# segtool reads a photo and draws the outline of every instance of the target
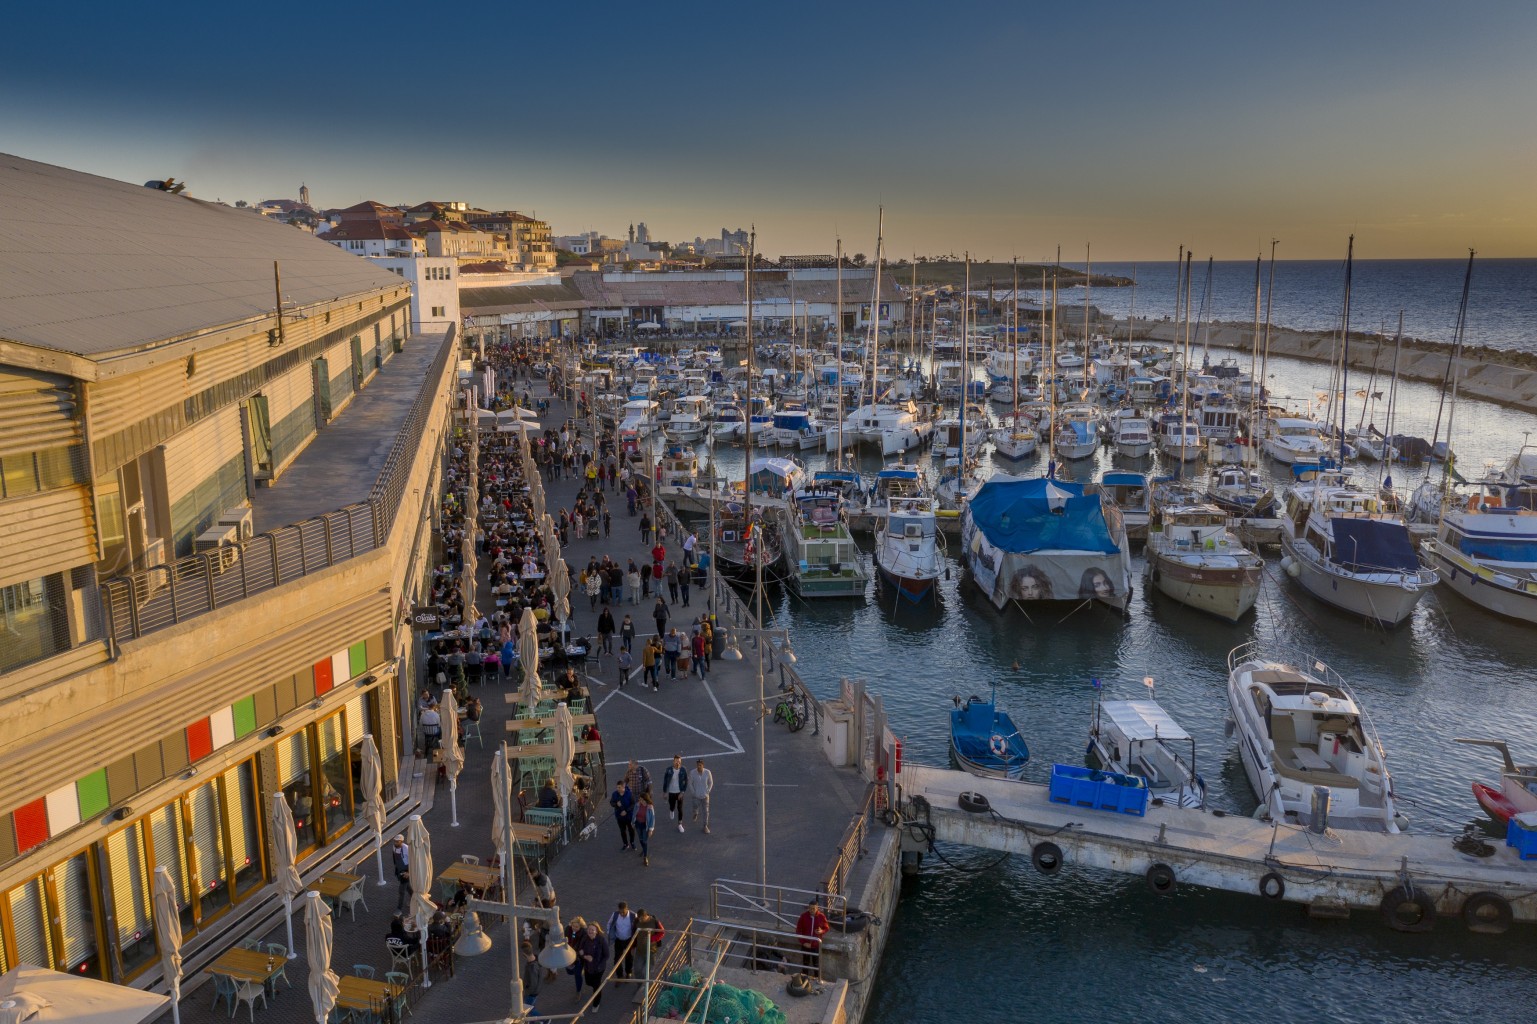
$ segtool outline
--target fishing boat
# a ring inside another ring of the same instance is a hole
[[[691,489],[695,486],[698,475],[698,458],[692,446],[679,443],[670,443],[657,460],[656,480],[660,493],[669,493],[674,491]]]
[[[1113,441],[1116,453],[1126,459],[1139,459],[1148,455],[1152,447],[1152,439],[1148,421],[1140,416],[1115,416],[1113,420],[1114,426]]]
[[[846,513],[850,488],[858,492],[858,476],[850,472],[833,470],[816,472],[807,486],[797,491],[786,509],[788,519],[783,536],[783,556],[789,584],[802,598],[864,596],[868,582],[857,547],[847,524]]]
[[[1195,740],[1154,700],[1096,700],[1091,721],[1088,752],[1092,763],[1088,766],[1145,779],[1150,797],[1173,805],[1188,808],[1201,808],[1205,803],[1206,783],[1195,767]]]
[[[762,506],[754,505],[750,520],[746,515],[743,504],[732,502],[726,504],[717,519],[715,551],[721,573],[739,579],[754,579],[760,565],[765,578],[774,578],[782,575],[782,543],[779,525],[771,517],[766,519]]]
[[[1355,488],[1347,476],[1336,470],[1311,470],[1300,471],[1301,479],[1286,490],[1281,525],[1282,569],[1319,600],[1388,627],[1399,625],[1409,617],[1420,600],[1439,580],[1436,569],[1422,567],[1403,517],[1385,510],[1376,494]]]
[[[976,776],[1014,780],[1020,779],[1029,758],[1028,747],[1008,713],[997,708],[995,690],[986,701],[974,695],[964,700],[957,696],[951,713],[950,740],[951,756],[960,768]]]
[[[806,478],[804,467],[796,459],[783,457],[757,457],[748,466],[747,485],[754,493],[787,500],[802,486]]]
[[[715,404],[707,421],[708,432],[712,438],[720,440],[730,440],[742,436],[745,415],[740,405],[733,401],[720,401]]]
[[[1062,459],[1073,460],[1091,457],[1097,452],[1099,444],[1097,424],[1097,413],[1093,405],[1086,403],[1072,403],[1065,406],[1059,411],[1053,437],[1053,449]]]
[[[972,580],[999,610],[1017,602],[1096,600],[1124,612],[1131,594],[1129,546],[1121,513],[1106,494],[1086,494],[1084,485],[1047,477],[1021,478],[998,474],[981,484],[965,503],[962,519],[963,556]]]
[[[1193,420],[1177,415],[1165,417],[1161,422],[1158,439],[1159,448],[1165,454],[1181,462],[1187,462],[1197,460],[1202,454],[1202,441],[1198,425]]]
[[[1147,538],[1145,575],[1154,588],[1174,600],[1234,623],[1254,607],[1260,590],[1264,561],[1250,550],[1228,529],[1226,512],[1213,505],[1158,506],[1154,511]]]
[[[1266,484],[1257,470],[1245,465],[1226,465],[1213,468],[1208,480],[1206,499],[1232,516],[1243,518],[1265,518],[1274,512],[1276,503],[1273,488]]]
[[[618,426],[619,432],[632,431],[640,437],[645,437],[659,428],[657,416],[660,406],[658,402],[647,399],[636,399],[625,402],[623,406],[623,417]]]
[[[1499,786],[1476,781],[1470,784],[1478,804],[1496,821],[1503,826],[1516,814],[1537,812],[1537,765],[1516,765],[1510,753],[1508,744],[1501,740],[1457,738],[1458,743],[1491,747],[1501,754],[1503,762]]]
[[[875,533],[875,561],[880,577],[904,599],[913,603],[921,603],[938,594],[936,583],[942,571],[937,528],[937,513],[933,497],[926,493],[916,470],[908,466],[883,469],[877,474],[870,509],[880,515]]]
[[[1321,661],[1308,657],[1269,657],[1256,641],[1236,647],[1229,655],[1229,727],[1236,735],[1245,772],[1261,804],[1260,814],[1274,822],[1311,827],[1319,815],[1326,814],[1328,826],[1398,833],[1403,825],[1381,743],[1369,719],[1341,678]]]
[[[1135,472],[1111,471],[1103,474],[1100,481],[1100,490],[1107,495],[1121,513],[1128,539],[1140,540],[1146,537],[1150,520],[1150,494],[1147,475]]]
[[[1420,553],[1425,563],[1438,572],[1440,582],[1469,601],[1497,615],[1529,623],[1537,623],[1537,475],[1537,452],[1524,449],[1511,459],[1504,473],[1492,474],[1481,482],[1480,491],[1455,507],[1442,510],[1436,537],[1423,542]]]

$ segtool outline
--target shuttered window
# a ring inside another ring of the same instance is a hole
[[[345,706],[345,720],[348,746],[359,743],[366,730],[363,697],[359,696],[348,702]]]
[[[278,743],[279,778],[294,819],[298,847],[301,852],[314,846],[317,840],[310,771],[310,754],[307,729],[301,731]]]
[[[262,853],[260,834],[260,817],[251,762],[246,762],[224,774],[224,800],[230,836],[234,889],[237,897],[263,884]]]
[[[192,845],[196,860],[196,876],[199,892],[199,909],[201,922],[206,923],[230,903],[217,782],[209,782],[186,796],[185,800],[191,819]]]
[[[111,898],[111,912],[120,967],[125,976],[131,975],[155,959],[157,952],[154,934],[151,897],[152,885],[143,848],[142,823],[137,822],[128,828],[109,836],[105,843]]]
[[[63,946],[59,967],[72,974],[101,978],[103,962],[100,954],[95,905],[92,894],[90,854],[87,850],[52,869],[55,895],[59,902],[57,913]]]
[[[347,753],[343,733],[343,714],[336,714],[317,724],[323,767],[323,800],[326,817],[327,842],[333,841],[352,823],[351,796],[352,790]]]
[[[153,812],[147,817],[153,867],[167,867],[175,887],[183,930],[189,933],[195,928],[179,803],[172,803]]]
[[[24,963],[50,968],[53,964],[53,946],[50,933],[45,925],[43,885],[40,878],[35,878],[10,891],[8,901],[15,943],[14,955],[17,963]]]

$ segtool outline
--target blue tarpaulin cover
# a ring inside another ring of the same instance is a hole
[[[1044,550],[1090,551],[1110,554],[1119,550],[1110,533],[1098,496],[1085,496],[1083,485],[1041,478],[1007,480],[995,478],[985,482],[969,502],[970,517],[991,544],[1007,552],[1026,552]]]
[[[1407,529],[1403,524],[1395,521],[1367,519],[1336,519],[1331,523],[1335,539],[1330,560],[1352,572],[1395,571],[1416,572],[1419,568],[1419,561]]]

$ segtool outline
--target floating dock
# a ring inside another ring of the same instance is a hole
[[[1323,833],[1219,812],[1153,805],[1143,817],[1050,801],[1047,785],[980,778],[960,771],[905,763],[897,777],[908,834],[906,850],[921,850],[926,838],[1030,856],[1035,867],[1046,875],[1083,866],[1143,876],[1154,892],[1169,893],[1180,885],[1193,885],[1303,904],[1312,916],[1344,918],[1353,910],[1374,910],[1396,931],[1427,931],[1442,917],[1459,917],[1473,932],[1500,933],[1513,922],[1537,922],[1537,860],[1523,860],[1500,840],[1484,840],[1482,857],[1464,849],[1479,849],[1446,836],[1331,829]],[[968,796],[964,802],[976,809],[963,809],[962,793],[985,797],[985,809]]]

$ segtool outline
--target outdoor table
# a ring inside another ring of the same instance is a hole
[[[400,985],[344,974],[340,979],[336,1005],[340,1008],[356,1012],[370,1012],[383,1011],[386,1019],[393,1019],[394,1003],[404,993]]]
[[[540,690],[539,695],[539,700],[550,700],[561,701],[568,700],[571,694],[566,688],[556,690]],[[522,696],[520,690],[509,690],[504,693],[504,701],[508,704],[517,704],[522,702]]]
[[[506,731],[513,732],[526,729],[530,730],[549,729],[554,728],[557,723],[556,717],[551,716],[530,718],[510,719],[506,722]],[[570,716],[571,724],[575,727],[583,727],[596,724],[596,715],[589,713],[584,714],[574,714]]]
[[[336,900],[362,880],[362,876],[358,875],[339,872],[328,872],[307,887],[307,890],[317,892],[329,900]]]
[[[238,982],[248,982],[266,985],[270,980],[286,963],[285,958],[272,956],[265,952],[237,947],[226,951],[205,969],[209,973],[227,977]]]
[[[500,873],[497,868],[458,861],[450,865],[439,877],[440,881],[444,880],[456,883],[463,883],[483,891],[500,884]]]
[[[556,745],[552,743],[516,745],[508,747],[509,755],[515,759],[547,757],[552,758],[556,755]],[[601,743],[596,741],[579,741],[573,744],[573,750],[576,755],[601,753]]]

